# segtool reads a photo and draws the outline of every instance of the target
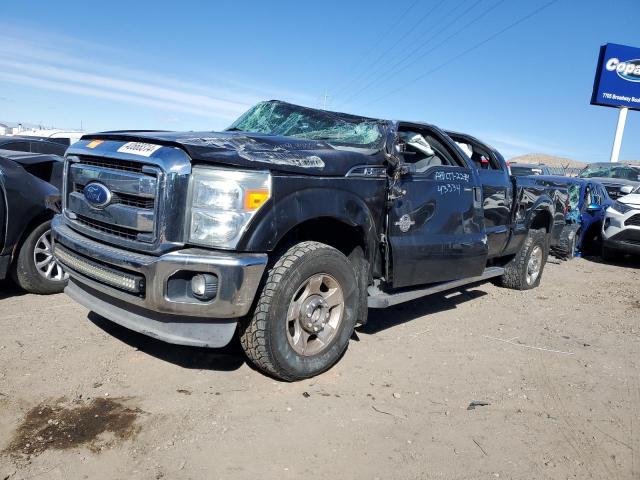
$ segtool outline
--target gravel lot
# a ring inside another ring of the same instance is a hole
[[[369,324],[359,328],[340,364],[315,379],[291,384],[274,381],[247,366],[237,344],[219,351],[170,346],[125,330],[89,313],[63,295],[40,297],[22,294],[5,283],[0,289],[0,479],[161,479],[310,478],[396,479],[573,478],[640,479],[640,264],[606,265],[588,258],[547,266],[540,289],[515,293],[486,283],[460,292],[438,295],[386,310],[370,312]]]

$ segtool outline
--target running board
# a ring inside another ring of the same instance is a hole
[[[488,267],[482,274],[478,276],[460,279],[441,283],[424,288],[412,290],[406,290],[396,293],[387,293],[380,290],[375,287],[369,287],[368,308],[385,308],[429,295],[456,288],[466,285],[486,280],[495,277],[500,276],[504,273],[504,269],[500,267]]]

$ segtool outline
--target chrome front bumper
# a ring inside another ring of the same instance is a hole
[[[132,252],[100,243],[80,234],[65,224],[62,216],[56,216],[52,225],[54,244],[54,256],[57,244],[68,253],[77,255],[104,267],[140,276],[144,279],[144,293],[139,295],[121,290],[66,266],[70,276],[70,283],[65,291],[75,300],[108,319],[134,330],[174,343],[213,347],[222,346],[230,340],[235,330],[236,319],[247,314],[254,299],[268,259],[267,254],[214,252],[209,250],[190,248],[156,256]],[[183,271],[191,273],[211,273],[218,277],[218,289],[214,300],[203,301],[192,298],[171,298],[168,294],[168,280]],[[213,332],[217,327],[218,333]]]

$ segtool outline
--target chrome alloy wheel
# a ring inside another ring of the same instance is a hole
[[[532,285],[537,279],[540,273],[542,267],[543,257],[543,252],[541,247],[536,245],[531,252],[529,258],[526,271],[526,281],[528,285]]]
[[[64,271],[59,263],[54,259],[52,248],[52,239],[51,230],[49,229],[40,236],[36,243],[33,255],[34,263],[39,274],[48,281],[63,281],[68,278],[68,274]]]
[[[290,344],[297,353],[304,356],[311,356],[319,353],[325,349],[336,336],[343,318],[345,305],[343,292],[341,287],[335,278],[328,274],[320,273],[312,276],[302,283],[291,300],[287,315],[287,336]]]

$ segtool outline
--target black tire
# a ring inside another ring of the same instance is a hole
[[[618,251],[614,250],[603,245],[602,247],[601,254],[603,260],[607,262],[614,262],[619,261],[620,257],[620,255]]]
[[[548,233],[544,230],[530,230],[520,250],[510,262],[505,267],[505,272],[500,278],[500,285],[507,288],[518,290],[528,290],[537,287],[541,279],[548,255],[549,248]],[[538,273],[535,279],[528,277],[528,270],[532,254],[537,248],[541,250],[541,260]]]
[[[31,293],[40,294],[53,294],[62,292],[66,284],[66,279],[61,280],[47,279],[39,272],[36,263],[34,252],[40,238],[51,229],[51,221],[46,221],[33,229],[25,239],[20,248],[13,270],[13,277],[16,283],[23,289]]]
[[[361,308],[360,290],[355,269],[346,256],[334,248],[322,243],[307,241],[293,246],[280,257],[269,271],[268,275],[252,313],[240,325],[240,342],[246,354],[254,365],[265,373],[282,380],[295,381],[311,377],[326,371],[338,361],[346,350]],[[303,355],[295,350],[289,338],[291,323],[287,318],[291,303],[302,285],[314,275],[330,275],[341,288],[343,300],[342,317],[331,340],[316,355]]]
[[[570,260],[574,258],[576,253],[577,238],[579,237],[579,225],[568,225],[563,228],[560,236],[558,244],[555,248],[555,254],[560,258],[566,260]]]

